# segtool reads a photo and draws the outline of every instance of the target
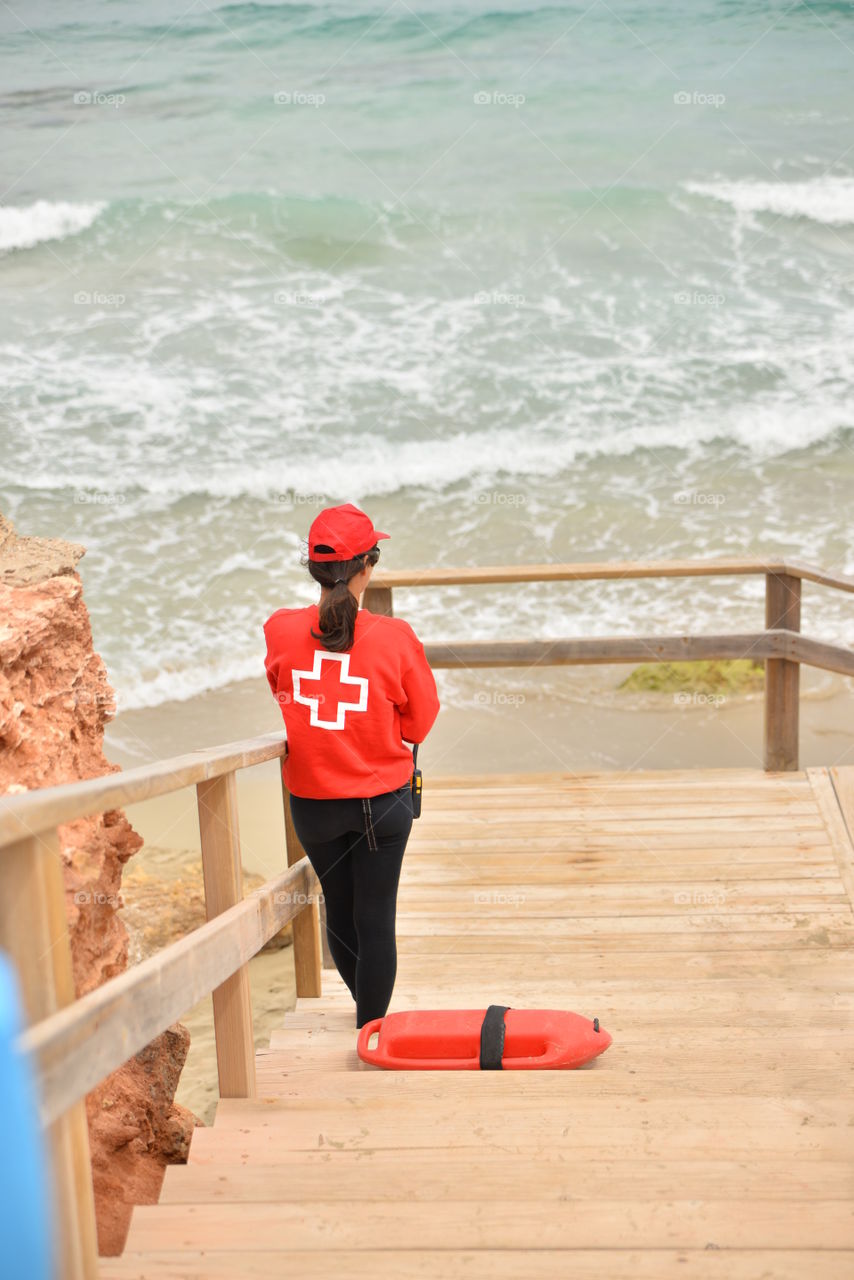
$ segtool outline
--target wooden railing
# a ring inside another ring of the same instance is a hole
[[[763,574],[765,578],[765,629],[757,632],[705,635],[627,636],[575,639],[463,641],[426,642],[425,655],[433,668],[453,668],[663,662],[749,658],[765,663],[764,729],[764,767],[768,772],[798,769],[799,710],[799,671],[802,663],[846,675],[854,675],[854,650],[805,637],[800,634],[801,583],[806,580],[842,591],[854,592],[854,578],[782,558],[742,558],[689,561],[630,562],[485,566],[375,572],[363,598],[364,608],[392,616],[394,588],[539,582],[559,582]]]
[[[288,870],[243,898],[236,771],[285,756],[284,735],[276,733],[101,777],[0,799],[0,946],[10,954],[17,971],[29,1025],[19,1047],[32,1061],[52,1168],[58,1256],[64,1277],[92,1280],[97,1276],[97,1245],[84,1095],[205,996],[212,993],[220,1097],[255,1096],[255,1055],[247,962],[289,921],[293,921],[297,995],[321,995],[321,947],[317,879],[293,829],[286,788],[282,782]],[[146,800],[190,786],[196,786],[207,921],[204,925],[75,1001],[57,826],[73,820]]]
[[[283,757],[286,745],[280,732],[109,775],[0,799],[0,946],[10,953],[18,973],[29,1024],[19,1047],[31,1057],[48,1137],[54,1177],[58,1248],[65,1277],[89,1280],[97,1275],[97,1248],[84,1098],[87,1092],[206,995],[212,992],[220,1097],[252,1097],[255,1091],[255,1064],[247,962],[287,922],[293,920],[297,995],[318,996],[321,990],[322,950],[317,880],[293,830],[286,788],[283,784],[287,871],[243,897],[236,780],[238,770]],[[424,647],[434,667],[528,666],[753,657],[765,662],[765,768],[797,769],[799,664],[803,663],[854,676],[854,652],[800,635],[801,580],[852,592],[854,580],[787,561],[744,559],[646,564],[504,566],[388,572],[374,575],[362,601],[367,609],[391,615],[394,587],[765,573],[766,589],[765,630],[736,635],[432,642]],[[78,818],[109,811],[194,785],[197,792],[207,923],[89,994],[75,1001],[57,827]]]

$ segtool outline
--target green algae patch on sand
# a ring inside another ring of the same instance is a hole
[[[749,659],[701,660],[678,662],[648,663],[637,667],[618,685],[618,689],[633,692],[687,693],[737,695],[761,691],[764,686],[764,663]]]

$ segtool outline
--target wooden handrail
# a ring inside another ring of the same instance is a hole
[[[480,641],[446,641],[424,644],[428,661],[435,667],[464,668],[573,664],[710,660],[751,657],[765,664],[764,730],[766,770],[798,769],[799,676],[801,662],[848,676],[854,674],[854,650],[800,636],[801,584],[806,580],[835,589],[854,593],[854,578],[781,557],[717,557],[703,561],[681,560],[570,563],[386,570],[373,574],[362,601],[371,612],[393,616],[394,588],[633,579],[764,574],[765,580],[765,630],[760,633],[707,636],[600,637],[596,638]]]
[[[830,574],[822,569],[804,564],[800,562],[787,560],[785,564],[785,574],[806,581],[811,581],[817,584],[851,593],[854,592],[854,576],[838,574]]]
[[[552,563],[525,565],[502,565],[453,568],[449,567],[397,570],[378,570],[373,573],[369,588],[385,588],[594,580],[610,580],[676,577],[725,576],[761,574],[782,574],[854,593],[854,577],[826,572],[822,569],[782,558],[736,558],[720,557],[701,561],[681,560],[606,562]]]
[[[790,632],[778,630],[746,633],[715,635],[627,636],[564,639],[432,642],[425,643],[425,654],[431,666],[438,668],[475,668],[490,667],[610,664],[734,659],[749,656],[761,660],[789,655]]]
[[[239,903],[22,1033],[19,1046],[38,1066],[43,1124],[48,1125],[202,999],[243,967],[286,923],[293,919],[318,892],[318,881],[306,857],[279,876],[258,888]]]
[[[426,657],[431,666],[438,668],[472,668],[521,666],[580,665],[723,660],[749,658],[758,660],[785,659],[847,675],[854,675],[854,650],[813,639],[786,629],[770,629],[760,632],[713,635],[627,636],[571,639],[429,642],[424,645]]]
[[[854,675],[854,650],[816,640],[798,633],[788,632],[788,649],[787,656],[790,660],[814,667],[849,676]]]

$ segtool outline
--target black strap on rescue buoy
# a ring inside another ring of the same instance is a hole
[[[505,1036],[505,1029],[504,1015],[510,1007],[493,1004],[488,1007],[481,1026],[479,1069],[502,1069],[502,1060]]]

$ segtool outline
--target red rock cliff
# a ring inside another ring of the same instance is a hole
[[[118,772],[103,753],[103,728],[115,713],[114,697],[102,659],[94,652],[90,622],[76,565],[86,548],[54,539],[18,537],[11,523],[0,514],[0,795]],[[100,1253],[115,1254],[122,1250],[133,1204],[156,1202],[166,1164],[185,1160],[195,1117],[172,1101],[190,1043],[187,1029],[176,1023],[93,1091],[87,1102]],[[76,994],[80,996],[127,968],[128,935],[119,913],[122,867],[143,843],[120,810],[59,827]]]

